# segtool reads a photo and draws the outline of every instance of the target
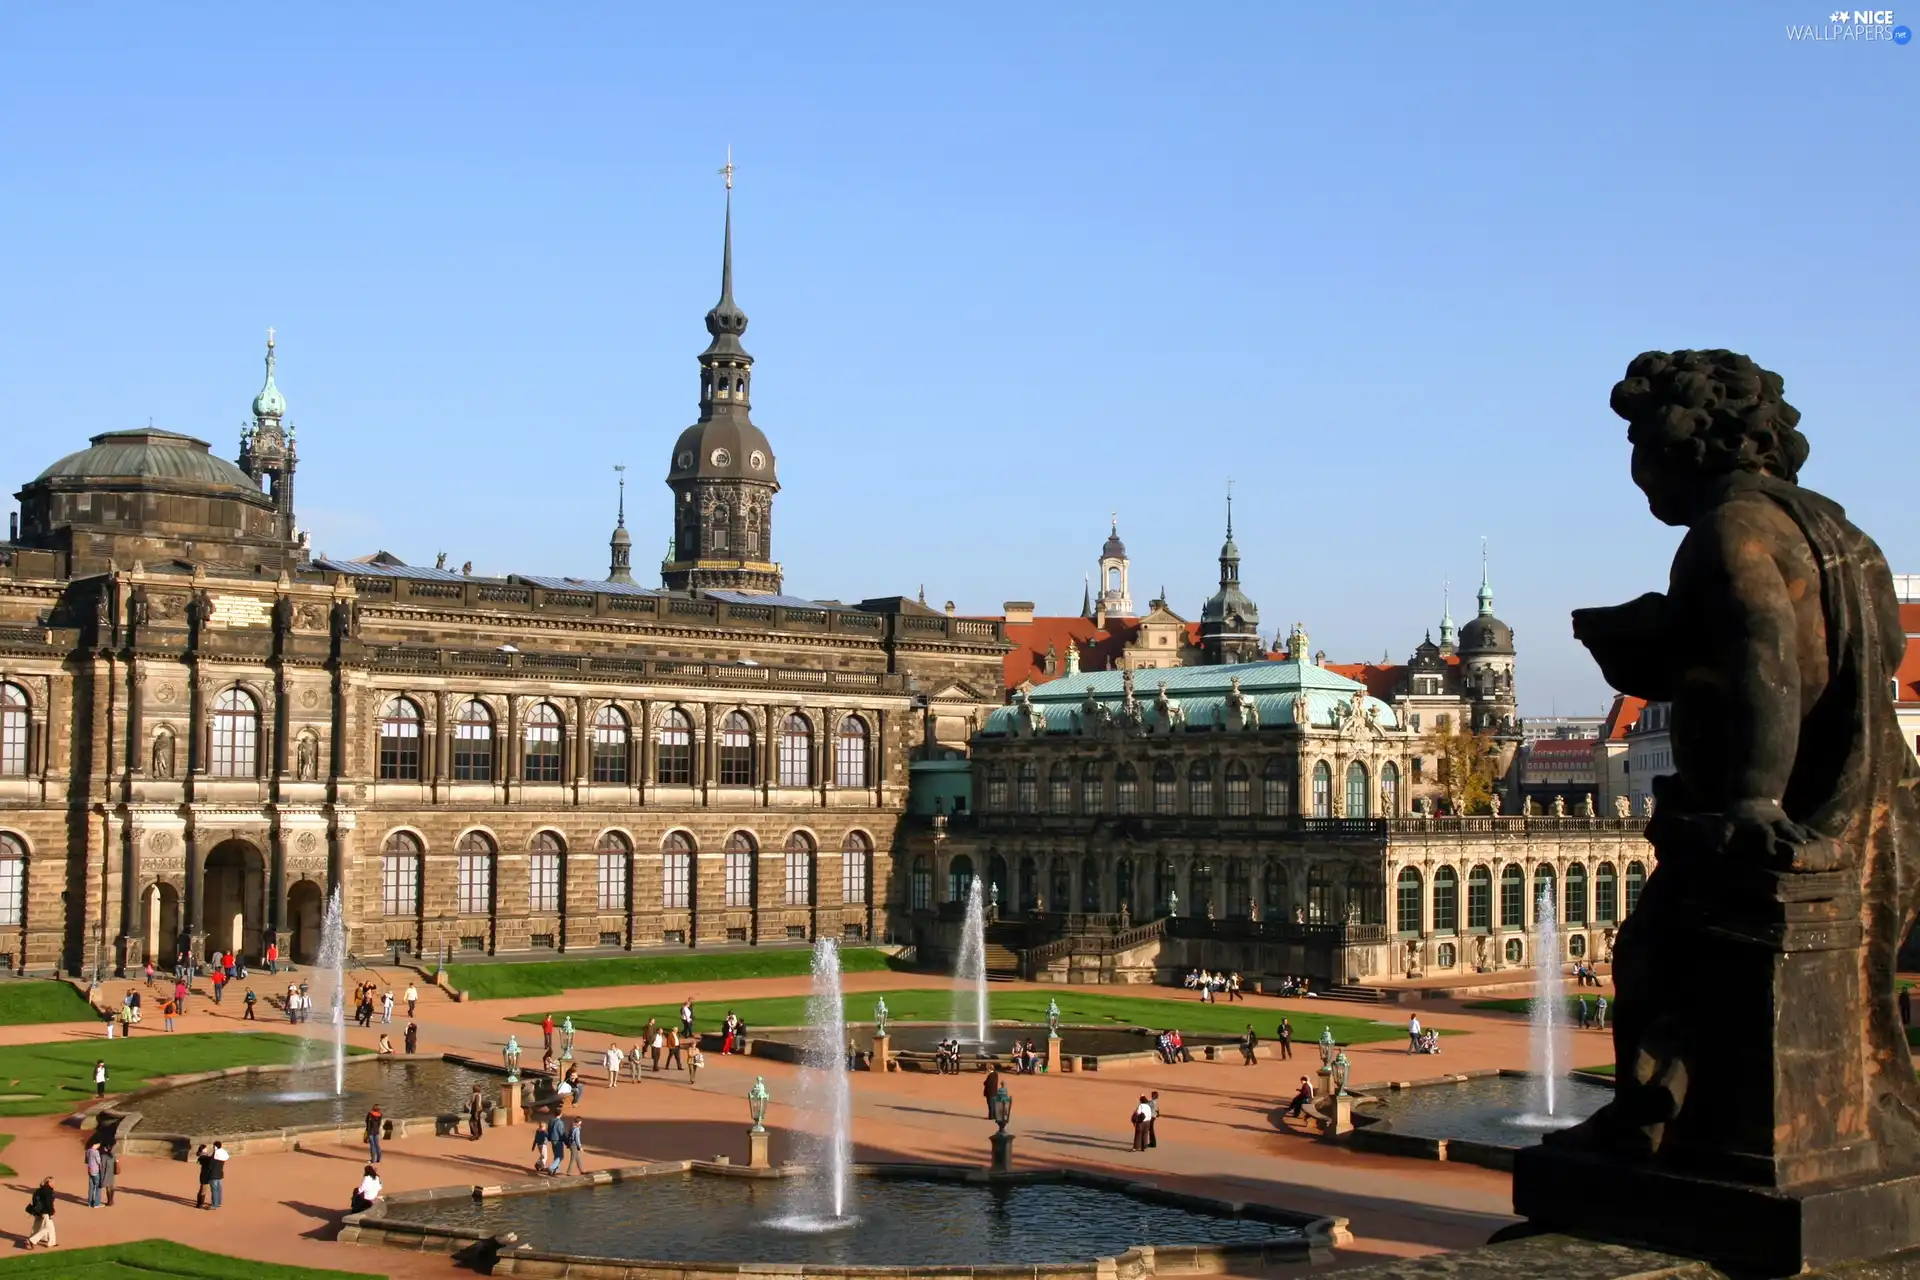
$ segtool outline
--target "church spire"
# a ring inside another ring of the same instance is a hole
[[[1440,633],[1439,648],[1443,654],[1450,654],[1455,650],[1457,637],[1456,627],[1450,612],[1450,581],[1443,581],[1443,614],[1440,624]]]
[[[631,537],[624,524],[624,464],[616,464],[614,468],[619,475],[619,490],[617,523],[610,540],[610,568],[607,580],[612,583],[631,584],[633,580],[630,573]]]
[[[1479,617],[1489,617],[1493,616],[1493,596],[1489,577],[1487,540],[1482,538],[1482,578],[1477,596]]]

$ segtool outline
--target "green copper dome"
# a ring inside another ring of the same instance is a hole
[[[266,378],[263,387],[253,400],[253,413],[258,418],[280,418],[284,416],[286,406],[285,401],[274,380],[275,362],[275,345],[271,330],[269,330],[266,359]]]
[[[179,482],[240,490],[257,499],[262,497],[259,486],[233,463],[210,453],[208,443],[188,436],[151,428],[94,435],[89,447],[58,460],[39,475],[38,481],[67,481],[58,488],[71,489],[74,481],[120,481]]]

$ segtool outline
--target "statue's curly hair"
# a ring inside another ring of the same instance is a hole
[[[1628,423],[1631,442],[1652,444],[1709,474],[1762,470],[1792,482],[1811,452],[1805,436],[1796,429],[1801,414],[1783,399],[1784,380],[1743,355],[1724,350],[1683,350],[1672,352],[1650,351],[1637,356],[1611,392],[1611,409]]]

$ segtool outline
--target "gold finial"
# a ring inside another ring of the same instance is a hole
[[[732,186],[734,170],[734,166],[731,157],[731,149],[730,144],[727,148],[727,157],[725,165],[718,172],[724,178],[726,190],[730,191]]]
[[[275,329],[270,326],[267,331],[267,344],[270,349],[274,347],[275,343]]]

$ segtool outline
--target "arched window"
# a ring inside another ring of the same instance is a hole
[[[1472,867],[1468,875],[1467,926],[1469,932],[1490,932],[1492,921],[1492,878],[1490,869],[1483,864]]]
[[[1153,912],[1166,911],[1169,916],[1176,914],[1176,905],[1174,900],[1177,872],[1170,861],[1162,859],[1155,870],[1155,901],[1151,904]]]
[[[1382,764],[1380,774],[1380,812],[1382,817],[1391,818],[1399,816],[1399,788],[1400,774],[1396,764],[1390,761]]]
[[[725,504],[718,504],[713,507],[710,516],[710,533],[708,543],[709,550],[716,553],[729,551],[729,530],[730,510]]]
[[[491,839],[482,832],[473,831],[461,836],[456,846],[457,863],[456,906],[458,913],[466,915],[486,915],[491,913],[493,900],[494,845]]]
[[[1008,808],[1008,784],[1005,770],[997,765],[988,767],[986,772],[987,784],[987,811],[997,814],[1006,812]]]
[[[1556,872],[1550,864],[1543,864],[1536,868],[1533,891],[1534,905],[1534,922],[1537,926],[1545,914],[1557,914],[1556,887]]]
[[[1331,884],[1324,864],[1316,863],[1309,867],[1307,878],[1307,919],[1313,923],[1331,922],[1333,918],[1331,899]]]
[[[781,726],[778,751],[779,785],[783,787],[809,787],[813,781],[813,725],[804,715],[793,713],[785,717]]]
[[[1585,925],[1587,918],[1587,872],[1583,863],[1573,862],[1568,866],[1565,878],[1565,899],[1563,922],[1570,925]]]
[[[1364,764],[1357,760],[1350,762],[1345,774],[1345,803],[1344,816],[1351,818],[1366,818],[1371,816],[1368,773]]]
[[[748,509],[745,533],[745,554],[750,557],[759,556],[761,548],[761,536],[758,510]]]
[[[599,837],[596,850],[597,909],[602,912],[626,912],[630,905],[630,870],[632,847],[626,836],[618,831],[606,831]]]
[[[13,683],[0,683],[0,776],[24,776],[29,770],[29,741],[30,719],[29,703],[24,690]]]
[[[1435,871],[1433,885],[1433,931],[1437,934],[1455,934],[1458,930],[1458,909],[1459,885],[1457,872],[1451,866],[1442,866]]]
[[[1243,817],[1251,814],[1251,790],[1249,773],[1244,763],[1237,760],[1229,763],[1225,775],[1225,812],[1228,817]]]
[[[453,777],[455,781],[491,781],[493,754],[493,715],[489,707],[478,699],[468,699],[458,708],[455,718],[453,752]]]
[[[1133,865],[1130,859],[1123,857],[1115,860],[1114,871],[1116,910],[1125,910],[1131,917],[1137,910],[1133,894]]]
[[[787,837],[784,847],[784,871],[785,903],[789,907],[812,906],[814,898],[814,845],[810,837],[801,831],[794,831]]]
[[[17,926],[24,923],[26,892],[27,850],[20,838],[10,833],[0,832],[0,925]]]
[[[417,836],[405,831],[395,831],[388,836],[383,845],[381,886],[382,914],[389,917],[413,917],[418,914],[420,901],[419,890],[424,850]]]
[[[719,783],[724,786],[751,786],[755,783],[754,736],[752,722],[744,712],[735,711],[728,714],[722,722],[719,753]]]
[[[563,840],[555,833],[541,830],[535,834],[529,845],[529,911],[536,914],[550,914],[560,912],[563,898],[562,884],[565,847]]]
[[[1282,922],[1290,921],[1291,915],[1291,889],[1286,869],[1278,860],[1270,859],[1265,865],[1263,876],[1263,915],[1266,920]]]
[[[1395,905],[1395,925],[1397,933],[1404,936],[1418,936],[1422,931],[1422,875],[1415,867],[1405,867],[1398,875],[1396,882]]]
[[[1058,761],[1052,767],[1049,774],[1049,787],[1048,808],[1050,813],[1058,815],[1071,814],[1071,767],[1064,761]]]
[[[1247,864],[1245,860],[1237,857],[1228,859],[1225,880],[1224,915],[1234,918],[1248,918],[1253,904]]]
[[[1050,859],[1050,886],[1047,902],[1053,912],[1066,913],[1073,911],[1073,901],[1071,887],[1071,869],[1068,858],[1063,854],[1057,854]]]
[[[933,875],[930,862],[926,855],[916,855],[913,860],[910,873],[910,910],[925,912],[932,910]]]
[[[1100,764],[1096,762],[1090,761],[1083,764],[1081,771],[1081,813],[1085,815],[1097,815],[1104,811],[1104,781]]]
[[[1384,926],[1386,922],[1385,886],[1378,878],[1378,868],[1356,862],[1349,865],[1346,887],[1349,919],[1358,924]]]
[[[656,736],[656,782],[661,785],[689,785],[692,780],[692,721],[684,711],[674,708],[666,711],[661,715]]]
[[[1196,816],[1211,816],[1214,808],[1212,770],[1209,761],[1197,760],[1190,766],[1188,774],[1188,790],[1189,812]]]
[[[1293,795],[1293,778],[1287,763],[1283,758],[1275,756],[1267,759],[1263,767],[1263,811],[1266,816],[1289,816],[1294,812]]]
[[[1623,917],[1630,916],[1637,908],[1646,878],[1645,866],[1640,861],[1630,861],[1627,866],[1625,876],[1624,912]]]
[[[693,879],[692,871],[696,849],[692,837],[685,832],[675,831],[667,834],[662,843],[663,864],[662,873],[662,910],[687,910],[691,907]]]
[[[1080,910],[1089,914],[1101,912],[1101,875],[1098,861],[1090,855],[1082,858],[1080,870],[1080,883],[1081,893]]]
[[[858,716],[847,716],[841,721],[836,741],[835,768],[836,785],[843,788],[861,788],[869,786],[869,729],[864,719]]]
[[[1524,871],[1518,863],[1508,863],[1502,872],[1500,897],[1501,925],[1503,929],[1519,929],[1525,927],[1525,902],[1526,892]]]
[[[736,831],[728,837],[724,852],[724,907],[738,909],[754,906],[755,870],[757,847],[751,835],[743,831]]]
[[[1616,869],[1611,862],[1603,862],[1597,867],[1594,879],[1595,897],[1595,923],[1603,925],[1612,925],[1618,921],[1618,885]]]
[[[1016,768],[1016,787],[1015,792],[1016,810],[1021,813],[1034,813],[1038,807],[1038,777],[1037,768],[1033,760],[1019,762]]]
[[[1115,812],[1122,815],[1130,815],[1138,812],[1138,777],[1136,769],[1130,764],[1123,763],[1116,768],[1115,777]]]
[[[843,839],[841,876],[842,886],[842,901],[846,904],[864,904],[868,901],[872,858],[871,842],[865,834],[859,831],[849,831]]]
[[[1153,772],[1153,812],[1157,815],[1170,816],[1178,813],[1177,794],[1177,774],[1174,766],[1170,761],[1162,760],[1155,764]]]
[[[600,708],[595,715],[592,732],[591,779],[596,784],[626,784],[629,779],[629,722],[625,713],[617,707],[609,705]]]
[[[949,878],[948,901],[965,904],[968,900],[974,876],[974,867],[971,859],[966,853],[953,856],[949,864]]]
[[[259,725],[257,706],[252,696],[236,686],[225,690],[216,696],[211,721],[210,775],[217,777],[251,777],[256,774]]]
[[[1331,804],[1332,784],[1330,767],[1326,761],[1319,761],[1315,766],[1312,775],[1312,817],[1323,819],[1331,816]]]
[[[416,780],[420,779],[422,715],[416,704],[404,697],[394,697],[384,705],[379,725],[378,778],[382,780]]]
[[[551,704],[542,702],[528,709],[523,732],[523,780],[530,782],[560,782],[562,774],[562,754],[563,724],[558,711]]]

